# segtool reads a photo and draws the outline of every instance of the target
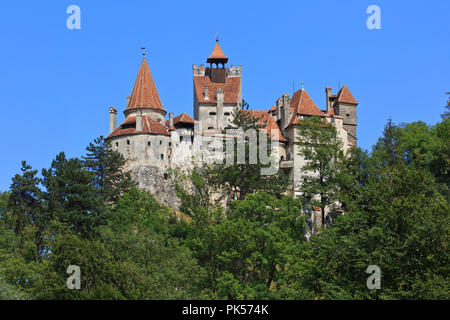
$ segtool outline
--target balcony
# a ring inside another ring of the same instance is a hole
[[[283,169],[289,169],[293,168],[294,163],[293,160],[281,160],[280,163],[280,168]]]

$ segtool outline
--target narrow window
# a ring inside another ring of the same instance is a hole
[[[161,141],[160,139],[159,144],[162,145],[162,140]]]
[[[195,142],[194,141],[194,136],[191,136],[191,143]]]
[[[180,136],[180,144],[183,140],[183,136]]]
[[[160,156],[162,161],[164,158],[164,154],[161,154]]]
[[[119,145],[118,141],[117,143],[116,141],[116,147],[120,146]]]
[[[164,180],[167,180],[168,178],[168,174],[166,173],[164,173]]]
[[[127,145],[130,145],[130,140],[127,140]]]
[[[169,142],[168,146],[169,144],[169,148],[171,146],[171,142]]]

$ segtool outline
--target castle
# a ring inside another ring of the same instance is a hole
[[[146,188],[164,203],[177,208],[177,199],[174,194],[173,187],[167,172],[169,168],[192,164],[191,160],[196,153],[195,142],[198,137],[203,137],[209,133],[220,132],[232,121],[233,112],[242,107],[242,83],[241,66],[226,67],[228,59],[224,54],[217,40],[214,49],[206,61],[209,66],[193,66],[193,118],[184,112],[176,117],[170,112],[166,121],[167,112],[162,104],[144,54],[131,95],[127,99],[124,113],[125,119],[117,128],[117,111],[114,107],[109,108],[110,118],[110,132],[106,139],[111,143],[113,149],[121,153],[127,160],[127,166],[140,187]],[[278,138],[278,150],[279,167],[287,173],[290,183],[288,193],[295,197],[299,195],[304,173],[301,169],[306,162],[298,153],[298,146],[294,143],[296,139],[298,122],[306,117],[319,116],[334,125],[343,144],[344,151],[357,144],[357,102],[345,85],[334,95],[330,87],[325,87],[325,96],[323,108],[318,107],[303,88],[295,92],[291,97],[285,93],[267,110],[248,110],[264,126],[269,136],[275,134]],[[201,124],[200,129],[196,126],[197,122]]]

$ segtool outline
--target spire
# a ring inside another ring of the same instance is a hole
[[[229,60],[228,59],[224,54],[219,44],[218,35],[217,37],[215,46],[210,56],[208,57],[207,62],[208,63],[225,63]]]
[[[358,103],[351,93],[347,86],[345,85],[344,85],[339,92],[337,96],[337,101],[340,102],[346,103],[353,104],[357,105]]]
[[[146,60],[144,56],[144,57],[140,66],[133,90],[131,96],[130,101],[126,109],[126,110],[133,109],[139,109],[143,108],[156,109],[165,111],[162,105],[155,85],[148,65]],[[144,46],[141,50],[145,50]],[[146,53],[143,51],[143,56]]]

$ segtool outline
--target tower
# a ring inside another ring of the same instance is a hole
[[[345,84],[339,92],[336,97],[333,106],[335,113],[343,118],[343,127],[347,132],[349,145],[357,146],[357,107],[358,103],[351,93],[347,86]]]
[[[231,66],[229,69],[226,65],[228,59],[223,52],[217,39],[215,45],[211,54],[206,61],[210,66],[206,68],[203,64],[199,66],[193,65],[194,95],[194,116],[195,120],[200,121],[202,131],[211,130],[220,130],[226,127],[231,120],[232,115],[236,108],[240,107],[242,99],[241,88],[241,67]]]
[[[144,53],[144,56],[140,66],[133,90],[130,98],[124,111],[125,117],[137,115],[137,111],[141,111],[143,115],[146,115],[159,123],[164,124],[164,119],[167,112],[162,105],[159,95],[157,90]]]

